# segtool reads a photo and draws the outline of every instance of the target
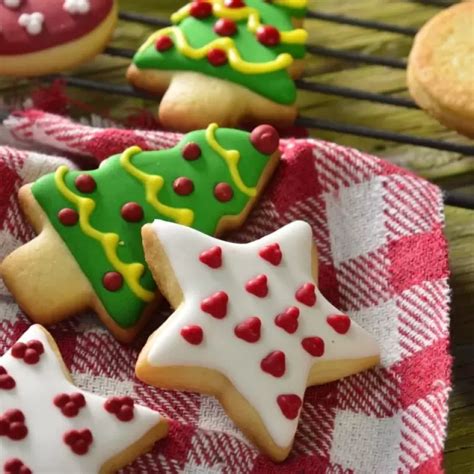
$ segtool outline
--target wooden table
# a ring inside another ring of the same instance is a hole
[[[450,414],[448,434],[445,451],[445,466],[448,473],[474,473],[474,211],[446,206],[445,211],[453,294],[451,322],[452,351],[454,355],[454,389],[450,399]],[[447,130],[420,110],[393,106],[323,94],[302,91],[299,95],[299,104],[303,115],[389,130],[423,137],[443,139],[472,144],[469,140]],[[376,154],[407,168],[447,189],[460,190],[469,196],[474,196],[474,158],[446,152],[325,131],[314,130],[315,136]],[[307,61],[305,80],[330,85],[350,87],[397,97],[409,97],[405,86],[405,70],[378,65],[366,65],[312,54]],[[310,35],[310,44],[394,58],[406,58],[412,42],[412,36],[312,19],[306,22]],[[441,7],[411,1],[368,0],[310,0],[312,11],[333,13],[409,27],[417,28],[439,11]],[[94,108],[115,119],[126,116],[135,108],[153,105],[134,98],[119,97],[91,91],[86,92],[71,88],[69,92],[72,99],[94,104]],[[85,78],[121,84],[125,82],[123,76],[128,60],[102,55],[73,73]],[[152,3],[148,0],[118,0],[122,11],[140,12],[165,19],[181,2],[166,0]],[[137,23],[120,21],[112,42],[112,46],[136,48],[153,28]],[[8,99],[14,94],[26,92],[32,84],[0,80],[0,95]],[[79,108],[75,113],[84,115],[84,111]]]

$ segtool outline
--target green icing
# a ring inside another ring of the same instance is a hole
[[[205,139],[205,130],[187,134],[177,146],[169,150],[142,152],[133,156],[130,162],[145,173],[162,176],[165,184],[157,196],[161,203],[174,208],[187,208],[194,211],[193,227],[210,235],[214,234],[220,220],[223,216],[240,214],[249,201],[249,197],[241,192],[233,183],[227,166],[223,158],[213,151]],[[145,264],[140,232],[143,224],[158,218],[167,219],[146,201],[143,183],[127,173],[120,163],[120,155],[115,155],[106,160],[97,170],[86,172],[95,179],[97,186],[94,192],[85,194],[78,191],[74,183],[76,177],[85,172],[71,171],[65,175],[66,186],[77,195],[94,199],[96,206],[90,218],[90,224],[99,231],[117,233],[122,242],[117,251],[118,257],[125,263],[139,262]],[[137,297],[125,283],[117,292],[110,292],[102,286],[103,273],[114,270],[105,255],[100,243],[82,232],[79,224],[69,227],[62,224],[56,215],[63,207],[79,210],[60,193],[56,186],[53,173],[42,177],[33,184],[32,193],[71,252],[109,314],[118,325],[124,328],[132,327],[137,322],[147,303]],[[228,129],[218,129],[215,135],[220,145],[227,149],[237,149],[241,154],[239,170],[244,183],[250,187],[256,186],[268,162],[268,156],[261,154],[252,145],[247,132]],[[138,223],[127,222],[121,216],[121,206],[130,201],[139,203],[144,211],[144,220]],[[214,185],[220,182],[228,182],[234,190],[234,198],[224,203],[217,201],[213,194]],[[182,176],[192,179],[195,187],[193,193],[187,196],[177,195],[173,189],[173,180]],[[181,156],[181,150],[187,142],[197,142],[202,150],[201,158],[188,162]],[[147,290],[154,291],[155,285],[150,272],[147,268],[139,283]]]
[[[191,70],[239,84],[275,102],[283,104],[293,104],[296,99],[296,87],[292,78],[285,69],[266,74],[244,74],[235,70],[228,64],[216,67],[210,64],[206,58],[194,60],[183,55],[175,47],[163,52],[159,52],[152,43],[145,50],[137,52],[133,59],[134,64],[140,69]],[[242,58],[246,61],[256,63],[272,61],[281,53],[288,53],[295,58],[303,58],[305,54],[305,46],[298,44],[281,44],[275,47],[268,47],[260,43],[254,34],[247,29],[247,19],[238,22],[238,33],[232,37]],[[306,12],[303,8],[297,10],[274,6],[261,0],[246,0],[246,5],[259,10],[261,17],[261,23],[274,26],[281,31],[289,31],[294,29],[290,18],[298,12],[298,17]],[[220,37],[212,30],[217,19],[212,16],[201,20],[190,16],[180,21],[179,26],[192,48],[199,48]]]

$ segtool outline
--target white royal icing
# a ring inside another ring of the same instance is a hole
[[[4,4],[7,8],[11,8],[14,9],[19,7],[21,2],[21,0],[4,0]]]
[[[106,398],[83,391],[67,380],[56,354],[51,347],[45,334],[39,325],[32,325],[18,341],[25,342],[34,339],[41,341],[44,347],[44,352],[36,364],[28,365],[21,359],[14,358],[9,351],[0,358],[0,363],[15,380],[16,386],[11,390],[0,389],[0,415],[10,409],[19,409],[24,413],[28,434],[24,439],[15,441],[5,436],[1,436],[0,463],[1,471],[6,461],[12,458],[18,458],[34,473],[81,473],[90,474],[98,472],[103,464],[139,439],[161,420],[157,412],[134,404],[134,418],[126,422],[119,421],[114,414],[107,412],[103,406]],[[86,404],[75,417],[69,418],[63,415],[60,409],[53,404],[54,397],[60,393],[76,393],[81,392],[86,400]],[[75,455],[62,438],[64,433],[70,430],[81,430],[87,428],[92,431],[93,441],[85,455]]]
[[[21,14],[18,20],[19,25],[24,27],[29,34],[34,36],[40,34],[42,31],[44,19],[44,15],[39,12],[35,12],[30,14],[26,13]]]
[[[320,360],[353,359],[379,355],[379,350],[375,339],[353,321],[347,334],[339,334],[325,322],[328,314],[342,314],[317,291],[317,303],[311,308],[295,300],[295,292],[304,283],[313,282],[311,253],[312,233],[309,225],[301,221],[294,222],[259,240],[246,244],[225,242],[208,236],[190,228],[163,221],[155,220],[152,227],[165,251],[184,295],[184,300],[153,340],[147,361],[154,366],[201,366],[217,370],[227,376],[233,385],[257,411],[273,440],[279,447],[287,447],[293,439],[299,419],[290,420],[283,415],[276,401],[279,394],[297,394],[302,400],[306,387],[309,370],[316,359],[301,347],[302,338],[317,336],[325,341],[325,351]],[[226,292],[229,298],[227,315],[222,319],[216,319],[200,309],[201,301],[219,290]],[[258,316],[262,321],[261,338],[257,343],[249,343],[234,336],[234,326],[251,316]],[[273,350],[282,350],[286,357],[286,372],[279,379],[261,370],[260,361]],[[300,310],[298,330],[292,335],[274,324],[274,317],[290,306],[296,306]],[[267,275],[269,292],[266,297],[259,298],[245,290],[245,283],[260,274]],[[222,248],[222,267],[213,270],[199,260],[199,254],[215,246]],[[276,267],[259,256],[260,248],[278,242],[282,253],[281,263]],[[181,328],[187,325],[199,325],[203,330],[203,342],[198,345],[189,344],[180,334]]]
[[[63,5],[63,9],[71,14],[85,14],[89,12],[90,10],[90,0],[65,0]]]

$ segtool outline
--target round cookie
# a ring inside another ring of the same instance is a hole
[[[107,43],[114,29],[117,18],[117,6],[115,0],[0,0],[0,75],[19,76],[35,76],[63,71],[76,66],[100,53]]]
[[[407,77],[410,93],[419,106],[427,111],[447,127],[452,128],[465,135],[474,137],[474,87],[473,83],[474,67],[474,1],[468,1],[453,6],[441,12],[424,25],[417,35],[409,59]]]

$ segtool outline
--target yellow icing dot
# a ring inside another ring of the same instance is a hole
[[[218,125],[214,123],[209,125],[206,131],[206,139],[211,148],[223,158],[227,164],[232,178],[235,184],[240,191],[245,194],[252,197],[256,196],[257,192],[256,188],[248,188],[243,182],[238,169],[238,165],[240,158],[240,153],[236,150],[225,150],[217,141],[215,135]]]
[[[125,263],[120,260],[117,255],[117,247],[120,241],[119,235],[115,233],[103,233],[91,226],[89,219],[95,208],[96,204],[92,199],[79,196],[72,192],[66,185],[64,181],[64,176],[68,172],[68,168],[63,165],[58,168],[54,177],[57,188],[66,199],[77,206],[79,214],[79,222],[81,230],[88,236],[100,242],[104,250],[106,257],[116,271],[121,273],[124,279],[132,292],[139,298],[145,301],[151,301],[154,297],[154,293],[147,290],[140,285],[139,281],[145,270],[144,264],[138,263]]]

